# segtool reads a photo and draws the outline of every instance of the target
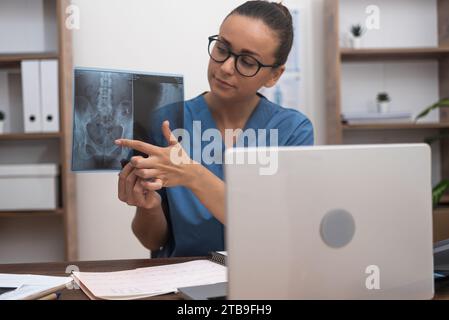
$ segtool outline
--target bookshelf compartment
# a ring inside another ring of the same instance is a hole
[[[0,109],[5,110],[7,105],[8,121],[5,132],[0,133],[0,165],[52,163],[58,165],[56,210],[39,210],[33,209],[16,211],[6,210],[0,211],[2,229],[0,233],[0,263],[76,260],[78,247],[75,199],[75,178],[70,171],[70,154],[72,114],[70,110],[72,102],[72,40],[71,31],[65,27],[66,9],[70,4],[70,0],[0,0],[0,94]],[[27,101],[40,101],[40,109],[34,107],[33,112],[41,114],[42,121],[42,128],[27,129],[25,120],[30,118],[24,116],[30,109],[26,102],[24,88],[37,88],[41,91],[39,99],[28,99]],[[31,78],[24,76],[24,66],[35,62],[39,63],[39,77],[33,77],[39,81],[29,81],[29,86],[24,85],[24,80]]]
[[[16,216],[9,214],[8,218],[1,219],[0,246],[0,264],[15,263],[40,262],[52,262],[61,261],[61,257],[64,257],[65,249],[64,223],[61,215],[55,214],[47,214],[36,212],[36,214],[24,213],[21,217],[19,212]],[[33,250],[26,250],[32,245]],[[0,211],[0,218],[2,213]]]
[[[384,62],[347,62],[342,64],[341,87],[342,96],[341,100],[342,110],[343,113],[349,112],[376,113],[377,109],[376,97],[379,92],[387,92],[391,99],[390,106],[390,112],[411,112],[413,118],[425,108],[439,100],[439,66],[438,61],[434,60],[425,61],[406,61]],[[424,118],[420,119],[418,123],[438,123],[440,119],[438,110],[434,110]]]
[[[353,24],[361,24],[366,27],[366,21],[372,18],[376,19],[378,13],[378,28],[373,28],[362,35],[362,48],[401,48],[438,47],[438,0],[378,0],[375,2],[368,0],[339,0],[339,28],[340,48],[350,47],[348,31]],[[376,11],[368,10],[375,4]]]
[[[0,40],[0,54],[31,53],[54,52],[58,52],[57,29],[56,0],[2,0],[0,4]]]

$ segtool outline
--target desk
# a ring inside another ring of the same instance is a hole
[[[206,259],[206,257],[193,257],[189,258],[150,259],[128,260],[91,261],[47,263],[19,264],[0,264],[0,273],[33,274],[56,276],[69,276],[66,272],[66,268],[71,265],[77,266],[81,272],[106,272],[127,270],[144,267],[148,267],[178,263],[201,259]],[[65,289],[61,291],[60,300],[88,300],[88,298],[81,289],[75,289],[73,290]],[[181,296],[174,293],[147,298],[149,300],[182,300]]]
[[[27,273],[34,274],[60,276],[67,276],[66,271],[67,266],[72,265],[78,266],[80,271],[87,272],[101,272],[126,270],[144,267],[149,267],[190,261],[200,259],[205,259],[205,257],[192,257],[188,258],[149,259],[129,260],[92,261],[70,262],[47,263],[27,264],[10,264],[0,265],[0,273],[15,273],[22,274]],[[449,280],[445,280],[436,283],[435,288],[435,300],[449,300]],[[60,300],[88,300],[88,297],[84,294],[82,290],[74,290],[64,289],[61,293]],[[177,294],[168,294],[149,298],[149,300],[182,300],[181,296]]]

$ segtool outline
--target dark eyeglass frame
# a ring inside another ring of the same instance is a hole
[[[259,61],[254,57],[248,54],[237,54],[231,51],[228,45],[223,41],[219,39],[219,35],[208,36],[209,43],[208,48],[208,53],[211,59],[218,63],[223,63],[229,59],[232,55],[234,58],[234,67],[237,72],[241,75],[245,77],[253,77],[257,75],[261,68],[276,68],[280,66],[279,64],[268,65],[264,64]],[[237,66],[237,63],[240,57],[249,57],[254,60],[257,63],[258,67],[256,71],[253,75],[248,75],[242,74],[239,70]],[[210,47],[213,41],[218,41],[224,45],[226,46],[228,55],[227,56],[224,60],[220,61],[213,58],[211,54],[211,49]]]

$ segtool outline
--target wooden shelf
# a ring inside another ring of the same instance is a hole
[[[385,124],[374,123],[370,124],[342,124],[344,130],[409,130],[430,129],[449,129],[449,123],[391,123]]]
[[[449,237],[449,205],[443,205],[438,207],[433,210],[433,241],[436,242],[448,239]]]
[[[449,57],[449,48],[441,48],[400,48],[370,49],[354,49],[344,48],[340,49],[340,53],[342,61],[348,61],[371,60],[377,61],[380,60],[407,60],[414,59],[439,59],[445,57]]]
[[[446,206],[446,203],[449,207],[449,194],[444,194],[446,195],[443,195],[440,201],[440,203],[445,204]]]
[[[40,53],[18,53],[4,54],[0,54],[0,63],[20,62],[20,61],[24,60],[37,59],[41,60],[42,59],[58,59],[58,54],[54,52],[44,52]]]
[[[379,80],[386,86],[383,90],[391,90],[391,83],[387,86],[387,75],[374,75],[372,79],[369,74],[347,69],[350,62],[371,62],[382,63],[391,61],[395,64],[417,60],[434,64],[437,69],[438,74],[434,73],[431,82],[434,92],[438,92],[438,98],[449,97],[449,0],[438,0],[436,4],[436,20],[433,16],[431,23],[436,23],[436,34],[431,35],[437,39],[433,47],[419,47],[423,39],[420,35],[417,42],[402,42],[402,45],[415,45],[415,47],[390,48],[393,44],[384,41],[384,48],[371,48],[353,49],[340,47],[343,24],[339,23],[354,9],[356,5],[346,3],[342,6],[343,0],[324,0],[324,45],[323,53],[325,61],[326,123],[326,144],[334,145],[350,143],[356,137],[358,144],[384,142],[383,129],[394,137],[398,138],[397,142],[423,142],[419,134],[425,130],[433,130],[437,131],[449,130],[449,113],[445,108],[440,110],[440,123],[382,123],[350,124],[342,123],[341,112],[345,103],[346,83],[342,84],[345,76],[352,71],[350,83],[367,87],[376,86]],[[449,238],[449,203],[445,202],[433,211],[433,231],[435,241]],[[439,172],[442,179],[449,179],[449,139],[442,139],[439,143]],[[410,75],[398,69],[388,71],[396,81],[404,77],[409,80]],[[404,2],[404,16],[397,11],[397,19],[408,16],[407,10],[409,6],[416,12],[418,7],[412,2]],[[392,27],[390,32],[384,29],[384,35],[399,36]],[[421,71],[417,68],[416,73],[411,75],[421,81]],[[369,138],[364,134],[371,130]],[[434,8],[426,7],[429,13]],[[412,21],[418,24],[422,21]],[[422,82],[426,80],[423,74]],[[404,90],[403,95],[409,94]],[[431,20],[422,23],[428,24]],[[411,37],[415,34],[409,32]],[[401,45],[399,40],[396,45]],[[356,88],[361,92],[361,88]]]
[[[0,54],[0,68],[6,69],[10,68],[11,69],[20,68],[20,64],[22,60],[27,60],[34,59],[38,60],[49,59],[58,59],[59,57],[57,53],[47,53],[43,52],[45,53],[30,53],[18,54],[20,53],[14,54]]]
[[[46,210],[28,211],[30,210],[24,211],[0,211],[0,218],[19,218],[32,217],[36,217],[49,216],[47,217],[56,216],[62,216],[63,214],[63,209],[58,209],[54,210]]]
[[[0,69],[16,74],[20,69],[22,60],[44,60],[51,59],[57,60],[58,64],[59,122],[60,132],[44,133],[10,133],[0,134],[0,158],[4,150],[1,148],[9,148],[9,144],[16,144],[23,141],[31,143],[19,144],[20,152],[28,150],[34,143],[47,142],[56,143],[55,148],[51,147],[51,158],[58,158],[60,172],[58,182],[58,194],[64,207],[54,210],[26,210],[16,211],[6,210],[0,211],[0,218],[15,218],[48,217],[48,219],[61,219],[61,224],[57,227],[62,230],[64,241],[64,256],[60,259],[73,260],[78,260],[78,246],[75,199],[75,177],[70,168],[70,161],[71,149],[70,138],[72,134],[72,112],[70,112],[72,105],[73,87],[72,32],[65,25],[66,9],[70,4],[70,0],[56,0],[49,3],[49,14],[42,15],[45,23],[49,22],[54,31],[47,35],[52,36],[51,44],[45,52],[17,52],[21,47],[11,48],[12,53],[0,54]],[[23,14],[15,9],[23,10],[23,5],[16,7],[11,7],[11,19],[15,19],[14,14]],[[18,98],[20,94],[18,89],[12,93]],[[16,230],[19,234],[23,230]],[[30,251],[33,246],[30,242]],[[41,15],[40,11],[35,15]]]
[[[449,205],[443,205],[445,206],[440,206],[434,209],[434,213],[441,214],[445,214],[449,215]]]
[[[57,132],[53,133],[14,133],[0,134],[0,141],[23,140],[32,140],[51,139],[57,139],[61,138],[61,133]]]

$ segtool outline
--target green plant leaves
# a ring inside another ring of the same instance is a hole
[[[364,31],[364,30],[361,24],[355,24],[357,25],[352,25],[351,28],[351,32],[354,37],[358,37],[362,36],[362,35]]]
[[[388,94],[389,93],[383,92],[379,93],[378,93],[377,97],[377,101],[380,102],[389,102],[390,100],[390,98]]]
[[[440,107],[449,107],[449,98],[445,98],[428,107],[419,114],[416,116],[415,121],[429,114],[431,111]]]
[[[432,193],[433,206],[434,208],[437,206],[446,190],[449,188],[449,181],[447,180],[442,180],[438,185],[433,188]]]

